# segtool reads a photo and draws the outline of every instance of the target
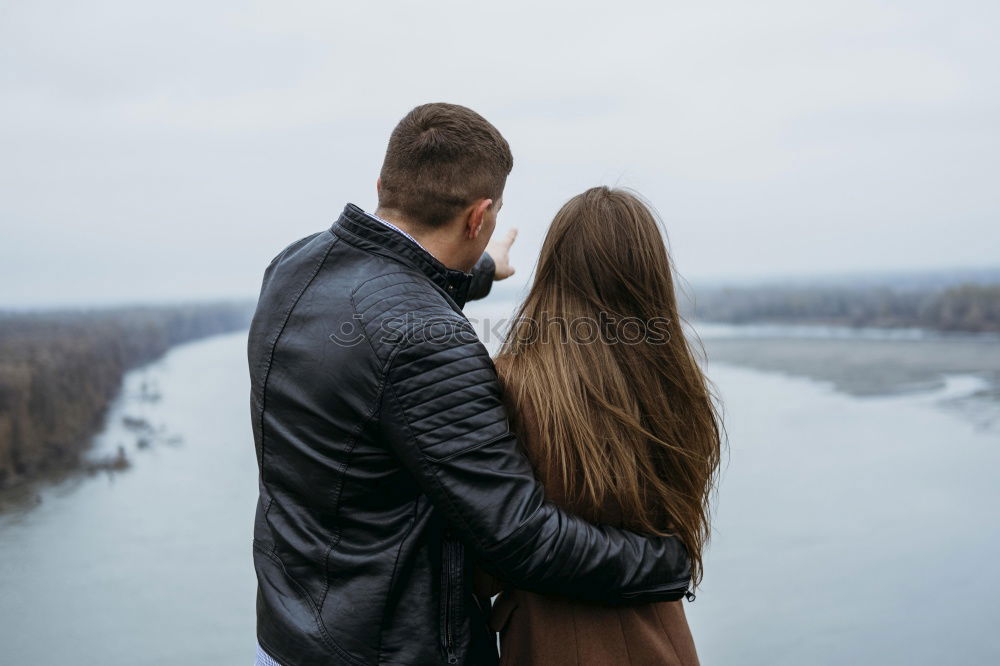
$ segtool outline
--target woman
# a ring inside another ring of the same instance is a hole
[[[679,535],[689,550],[695,584],[701,579],[703,549],[709,535],[709,500],[720,458],[720,423],[713,399],[680,324],[670,264],[661,228],[652,212],[637,196],[622,190],[597,187],[571,198],[557,214],[545,239],[533,285],[496,360],[514,424],[549,498],[587,519],[647,533]],[[504,589],[492,611],[491,624],[501,637],[502,664],[602,666],[624,664],[698,664],[698,658],[681,601],[618,608],[544,596],[514,589]]]

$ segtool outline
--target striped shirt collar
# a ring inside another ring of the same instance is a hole
[[[426,252],[427,250],[411,235],[392,223],[376,215],[376,214],[363,211],[367,216],[384,225],[392,229],[398,233],[404,236],[414,243]]]

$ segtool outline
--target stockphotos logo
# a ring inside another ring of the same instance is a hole
[[[646,344],[661,345],[670,342],[670,318],[656,317],[646,320],[635,317],[617,317],[602,311],[597,317],[543,317],[538,320],[526,317],[514,320],[509,318],[459,320],[453,317],[430,317],[413,313],[383,320],[371,335],[372,339],[382,344],[395,344],[403,341],[442,344],[451,342],[466,343],[478,340],[486,344],[511,338],[520,344],[620,344],[631,345]],[[366,340],[366,332],[361,316],[356,314],[349,320],[342,322],[339,328],[328,336],[331,341],[341,346],[352,347]]]

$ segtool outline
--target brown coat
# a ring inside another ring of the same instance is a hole
[[[547,596],[505,587],[493,607],[490,623],[492,629],[500,634],[501,666],[655,666],[698,666],[699,660],[681,601],[652,603],[634,606],[614,607]],[[520,436],[529,457],[534,461],[538,459],[533,453],[541,444],[533,426],[534,420],[530,408],[519,412]],[[557,481],[539,470],[548,498],[567,509],[573,510]],[[606,524],[618,524],[620,512],[610,505],[600,518]]]

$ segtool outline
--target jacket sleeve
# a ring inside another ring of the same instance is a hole
[[[424,325],[399,344],[387,364],[380,416],[383,436],[463,541],[478,554],[484,567],[508,583],[522,589],[605,602],[643,602],[681,598],[690,581],[690,567],[684,544],[675,537],[647,537],[607,526],[594,526],[544,500],[543,491],[508,424],[493,363],[467,321],[441,321]]]
[[[472,273],[472,279],[466,300],[470,301],[484,298],[490,293],[494,279],[495,271],[495,262],[488,253],[484,253],[473,268]]]

